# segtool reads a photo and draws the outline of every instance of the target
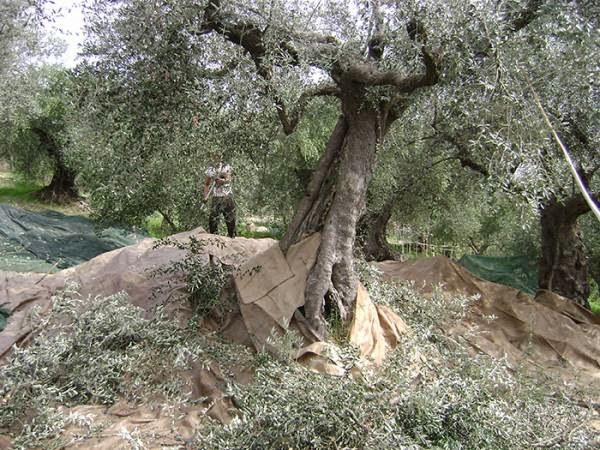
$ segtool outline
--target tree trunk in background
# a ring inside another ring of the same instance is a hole
[[[361,250],[364,258],[368,261],[379,261],[399,259],[399,254],[392,249],[387,242],[386,233],[387,227],[393,211],[392,206],[387,202],[382,209],[378,211],[366,211],[360,219],[357,228],[357,244]]]
[[[65,166],[62,150],[51,135],[43,129],[35,126],[32,130],[39,138],[40,144],[54,162],[54,170],[53,177],[49,185],[37,192],[36,196],[45,201],[52,201],[60,203],[69,202],[79,197],[75,185],[75,172]]]
[[[578,217],[586,211],[577,207],[576,198],[573,198],[562,204],[552,198],[546,203],[541,211],[540,221],[541,227],[541,257],[539,267],[539,288],[548,290],[564,296],[589,309],[588,299],[590,292],[586,256],[577,221]]]
[[[43,200],[47,201],[51,201],[59,203],[63,203],[71,201],[79,197],[75,187],[75,173],[71,170],[67,168],[62,164],[56,163],[53,177],[49,185],[38,191],[36,195]]]

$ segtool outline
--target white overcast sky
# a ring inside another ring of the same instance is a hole
[[[79,44],[83,38],[83,16],[81,8],[81,0],[55,0],[51,8],[54,9],[60,9],[60,13],[53,16],[54,22],[48,25],[48,32],[55,36],[59,37],[66,42],[67,46],[65,53],[60,57],[56,61],[69,67],[76,65],[77,54],[79,50]]]

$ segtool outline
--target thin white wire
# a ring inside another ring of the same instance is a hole
[[[546,123],[552,132],[554,138],[559,145],[562,151],[579,188],[587,203],[599,222],[600,222],[600,210],[583,183],[576,169],[573,161],[566,147],[558,135],[555,129],[551,123],[541,103],[541,100],[528,79],[529,87],[533,94],[537,105],[541,112]]]

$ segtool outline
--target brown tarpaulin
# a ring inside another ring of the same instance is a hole
[[[33,305],[41,308],[42,312],[49,308],[51,296],[57,291],[64,288],[66,282],[75,282],[80,285],[80,293],[82,297],[107,296],[123,291],[127,292],[132,303],[150,314],[158,304],[166,304],[168,312],[177,318],[178,314],[190,315],[185,302],[169,302],[175,294],[184,293],[184,285],[179,283],[169,286],[168,282],[173,281],[164,276],[150,277],[150,271],[174,261],[182,259],[185,252],[173,246],[161,246],[155,249],[156,240],[146,239],[136,244],[100,255],[85,263],[53,274],[0,272],[0,304],[11,313],[6,327],[0,334],[0,362],[13,345],[27,336],[30,331],[28,315]],[[269,239],[260,239],[230,238],[208,234],[200,229],[176,235],[171,238],[183,242],[192,236],[205,242],[206,246],[202,258],[208,263],[210,255],[215,255],[221,262],[231,265],[238,264],[250,256],[263,251],[274,245],[276,241]]]
[[[441,285],[445,292],[480,296],[469,309],[466,319],[448,331],[466,337],[470,343],[478,349],[496,358],[505,358],[510,362],[528,362],[543,367],[560,369],[561,373],[576,377],[580,375],[594,379],[600,378],[600,317],[569,300],[547,291],[541,291],[533,298],[513,288],[479,279],[445,256],[407,262],[388,261],[377,263],[376,267],[382,271],[384,279],[413,281],[416,287],[429,294],[434,286]],[[478,333],[471,333],[474,328]]]
[[[207,242],[203,257],[208,265],[210,255],[228,265],[242,265],[235,276],[236,306],[224,320],[223,335],[252,346],[259,351],[269,347],[269,338],[291,328],[303,337],[305,346],[297,351],[296,359],[311,370],[338,376],[349,375],[338,359],[335,344],[316,341],[297,309],[304,304],[304,292],[308,274],[314,263],[320,242],[318,233],[293,246],[284,256],[275,240],[233,239],[206,234],[198,230],[173,236],[174,240],[185,241],[191,236]],[[170,280],[164,276],[150,277],[148,271],[182,258],[185,252],[173,246],[154,248],[155,240],[147,239],[136,244],[101,255],[81,265],[52,274],[0,272],[0,302],[11,312],[7,327],[0,334],[0,363],[7,358],[12,346],[25,341],[31,330],[29,316],[32,306],[39,306],[42,314],[50,309],[50,297],[68,281],[79,283],[82,297],[107,296],[123,291],[127,292],[131,303],[142,308],[149,316],[156,305],[165,304],[170,317],[185,319],[191,315],[186,301],[172,301],[173,295],[185,292],[183,283],[168,284]],[[181,374],[190,390],[192,398],[206,398],[201,406],[175,412],[165,412],[159,407],[151,408],[147,405],[126,405],[120,402],[110,408],[93,405],[78,406],[65,409],[66,414],[88,417],[93,424],[101,424],[103,431],[92,438],[75,438],[86,435],[85,426],[71,425],[64,436],[73,440],[73,447],[105,449],[129,448],[137,437],[148,448],[160,448],[179,445],[197,429],[204,414],[227,424],[237,414],[232,400],[225,395],[224,381],[217,366],[208,368],[196,368]],[[408,329],[400,317],[387,308],[373,305],[364,289],[359,285],[357,304],[349,339],[358,346],[361,356],[379,365],[388,349],[394,347]]]
[[[326,357],[331,351],[331,344],[310,345],[317,343],[315,338],[296,311],[304,304],[304,293],[309,272],[315,262],[321,236],[317,233],[290,247],[285,256],[277,245],[249,259],[241,268],[235,279],[235,283],[241,316],[251,341],[258,351],[269,347],[268,337],[291,328],[299,332],[311,350],[300,349],[299,358],[308,365],[308,354],[314,355],[317,360],[328,359],[328,364],[335,364],[334,358]],[[373,305],[364,287],[359,285],[355,311],[350,332],[350,341],[358,347],[360,355],[378,365],[382,363],[386,352],[397,345],[400,339],[400,335],[407,332],[408,328],[402,319],[385,306]],[[340,371],[328,367],[325,372],[331,373]]]
[[[480,280],[444,256],[410,262],[385,262],[376,264],[387,279],[412,281],[425,292],[431,292],[434,285],[442,285],[445,291],[481,296],[471,307],[465,321],[448,331],[465,336],[473,346],[488,354],[514,362],[531,361],[538,365],[579,370],[597,379],[600,374],[600,318],[570,301],[544,291],[534,299],[512,288]],[[204,257],[207,264],[211,255],[230,266],[243,263],[235,278],[236,306],[224,322],[223,334],[261,350],[269,347],[270,337],[292,328],[304,338],[304,346],[297,351],[297,360],[312,370],[337,376],[351,375],[339,360],[334,344],[316,341],[297,310],[303,305],[307,276],[316,258],[320,241],[318,233],[293,246],[284,256],[274,240],[232,239],[196,232],[178,234],[172,238],[183,242],[191,236],[207,241]],[[128,292],[131,302],[150,314],[157,304],[166,303],[172,318],[188,318],[190,313],[186,301],[171,302],[172,295],[183,292],[184,284],[176,284],[160,291],[155,290],[171,281],[164,277],[148,277],[148,270],[182,258],[185,252],[174,247],[153,248],[156,241],[149,240],[101,255],[79,266],[50,275],[0,272],[0,300],[11,313],[7,327],[0,335],[0,362],[5,358],[12,345],[24,340],[30,331],[27,315],[33,305],[38,305],[42,311],[50,309],[50,296],[68,281],[80,283],[82,296],[110,295],[122,291]],[[130,447],[130,439],[140,438],[148,448],[177,445],[197,429],[205,414],[227,423],[237,414],[233,400],[224,395],[224,382],[217,365],[206,368],[197,367],[181,374],[192,395],[206,400],[198,407],[178,411],[176,415],[145,405],[126,405],[119,403],[109,408],[91,405],[69,408],[68,413],[89,416],[94,423],[105,424],[100,437],[73,444],[83,448],[113,449]],[[359,286],[354,315],[349,337],[364,358],[380,365],[388,350],[399,343],[402,335],[410,332],[403,320],[387,307],[372,304],[364,287]],[[73,424],[66,432],[66,437],[86,434],[84,429]],[[470,333],[476,327],[479,333]]]

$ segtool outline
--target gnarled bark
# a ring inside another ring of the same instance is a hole
[[[312,175],[305,194],[297,206],[293,217],[284,236],[280,242],[280,246],[283,252],[287,251],[290,245],[300,240],[303,236],[308,235],[320,230],[323,225],[323,220],[329,208],[334,191],[335,174],[348,128],[348,124],[342,115],[338,120],[328,142],[324,153],[320,158],[318,166]]]
[[[37,127],[33,127],[32,130],[38,137],[41,146],[53,161],[54,165],[54,170],[53,177],[49,185],[36,193],[39,198],[45,201],[51,201],[60,203],[69,202],[79,197],[75,185],[75,172],[68,168],[65,163],[62,150],[53,137],[44,129]]]
[[[52,179],[49,185],[40,190],[36,194],[39,198],[45,201],[50,201],[58,203],[67,203],[79,197],[75,185],[75,173],[63,165],[56,164]]]
[[[343,321],[349,317],[356,296],[357,278],[354,269],[353,250],[356,226],[365,202],[367,188],[373,172],[380,127],[378,110],[367,105],[362,91],[358,86],[356,90],[342,99],[342,107],[348,126],[342,149],[334,194],[323,221],[322,239],[316,262],[309,276],[305,293],[305,314],[308,322],[319,336],[326,336],[326,325],[323,314],[326,300],[332,302],[338,309]]]
[[[388,243],[386,237],[387,226],[391,217],[393,210],[391,206],[386,204],[381,210],[375,211],[368,211],[361,217],[357,226],[357,244],[362,252],[362,256],[368,261],[373,261],[396,260],[401,256],[391,248]]]
[[[383,24],[379,12],[379,2],[373,3],[378,24],[375,40],[371,41],[368,56],[344,57],[337,60],[339,47],[335,39],[328,36],[305,36],[301,38],[292,32],[286,37],[271,43],[278,52],[289,57],[289,64],[297,64],[299,56],[290,40],[305,39],[319,45],[320,51],[305,63],[327,70],[334,84],[310,90],[300,96],[295,106],[286,105],[276,92],[270,91],[285,133],[293,133],[305,104],[309,98],[320,95],[332,95],[340,98],[342,115],[332,133],[326,149],[280,245],[284,252],[306,234],[320,231],[322,238],[316,261],[307,281],[304,310],[307,322],[317,336],[323,338],[326,334],[324,311],[327,302],[336,306],[343,321],[348,318],[356,295],[357,281],[353,261],[353,250],[357,222],[364,206],[367,188],[375,163],[377,146],[389,128],[407,106],[405,94],[437,83],[439,77],[435,60],[425,47],[426,39],[422,26],[417,27],[417,32],[409,34],[409,38],[422,43],[421,59],[425,69],[420,73],[407,76],[399,72],[387,70],[378,61],[384,56],[385,42],[381,41]],[[267,56],[263,31],[253,23],[221,16],[221,1],[211,0],[205,10],[198,34],[215,32],[244,49],[255,64],[258,74],[267,81],[271,80],[273,67]],[[376,99],[368,88],[374,86],[386,86],[391,99],[386,96]]]
[[[563,203],[559,202],[555,199],[548,200],[540,212],[541,238],[541,256],[539,266],[539,288],[555,292],[576,302],[584,307],[589,308],[588,298],[590,293],[587,264],[584,246],[580,235],[577,218],[588,210],[582,198],[574,197]]]

